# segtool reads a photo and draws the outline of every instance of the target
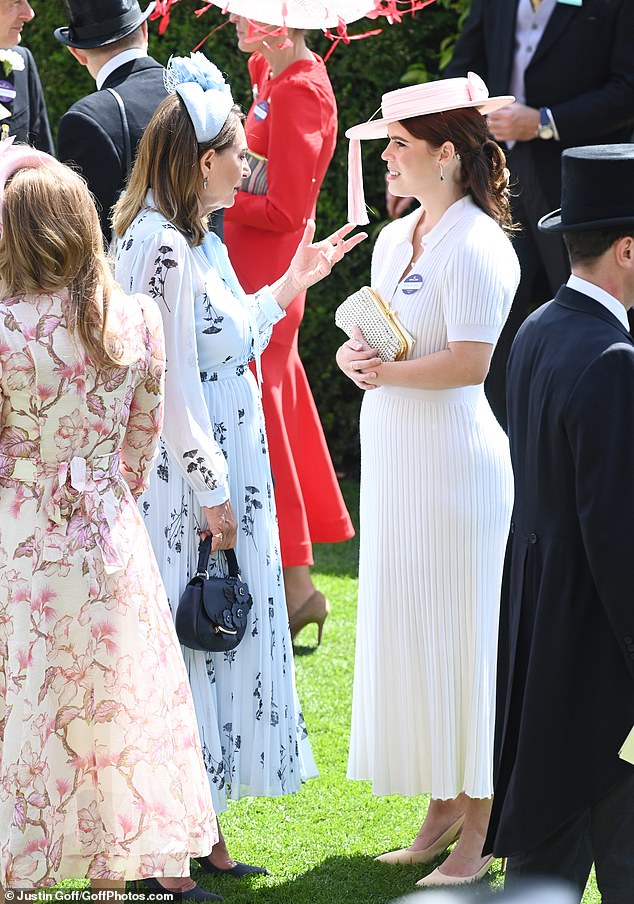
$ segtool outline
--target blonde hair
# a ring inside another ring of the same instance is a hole
[[[3,297],[56,293],[68,288],[70,301],[67,317],[67,329],[78,336],[94,365],[109,366],[121,364],[121,352],[117,339],[107,333],[106,326],[109,300],[115,284],[104,253],[101,229],[93,199],[83,178],[61,163],[20,169],[6,184],[2,201],[3,222],[0,237],[0,291]]]
[[[178,95],[174,94],[164,99],[156,110],[141,139],[126,190],[116,205],[113,214],[113,229],[116,236],[122,237],[144,205],[148,190],[152,189],[155,208],[195,245],[201,244],[206,232],[199,212],[198,191],[201,177],[198,160],[210,149],[220,152],[231,146],[235,139],[238,125],[244,117],[238,105],[233,106],[219,134],[209,142],[199,144],[186,108]]]

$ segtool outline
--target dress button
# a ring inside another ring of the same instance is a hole
[[[630,644],[634,642],[634,640],[631,636],[627,636],[623,639],[626,644]]]
[[[630,652],[634,652],[634,644],[629,644],[627,648]]]
[[[531,532],[528,537],[529,543],[533,545],[537,543],[538,539],[536,533]]]

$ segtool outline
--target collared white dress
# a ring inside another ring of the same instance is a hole
[[[430,792],[434,798],[452,798],[463,790],[472,797],[491,796],[493,747],[496,647],[501,576],[512,502],[512,475],[507,438],[492,413],[481,385],[436,391],[383,386],[365,393],[361,415],[361,478],[359,594],[349,778],[372,780],[374,793],[414,795]],[[518,260],[506,235],[468,196],[452,205],[424,239],[424,251],[404,278],[412,253],[412,237],[421,209],[387,226],[379,235],[372,258],[372,285],[392,305],[417,342],[409,357],[417,358],[445,349],[450,341],[497,342],[519,279]]]
[[[238,648],[228,653],[207,653],[183,648],[198,720],[204,758],[216,812],[226,809],[226,801],[246,795],[277,796],[297,791],[302,781],[317,774],[295,687],[293,658],[285,601],[273,489],[263,415],[257,384],[247,365],[268,342],[273,324],[284,315],[267,287],[255,295],[245,295],[237,281],[224,245],[212,232],[197,249],[154,209],[144,208],[117,245],[116,276],[123,287],[155,296],[163,317],[167,361],[163,445],[149,487],[140,502],[173,612],[186,583],[196,569],[201,506],[214,506],[230,497],[238,522],[237,559],[253,598],[248,629]]]

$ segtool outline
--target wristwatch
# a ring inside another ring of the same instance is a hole
[[[548,140],[553,138],[555,134],[551,115],[549,109],[546,107],[541,107],[539,111],[540,115],[540,120],[536,130],[536,136],[542,139]]]

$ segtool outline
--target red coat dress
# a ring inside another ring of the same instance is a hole
[[[285,272],[301,238],[307,218],[315,216],[317,197],[335,148],[337,129],[337,107],[327,71],[321,57],[295,62],[273,79],[267,59],[257,52],[248,60],[254,99],[246,121],[246,132],[250,151],[266,160],[266,195],[239,191],[234,206],[225,211],[225,239],[233,265],[244,290],[249,293],[277,280]],[[355,533],[338,484],[311,390],[298,351],[298,333],[305,307],[305,292],[291,302],[285,318],[276,324],[270,344],[262,356],[263,400],[278,512],[283,566],[312,565],[312,542],[335,542],[350,538]]]

